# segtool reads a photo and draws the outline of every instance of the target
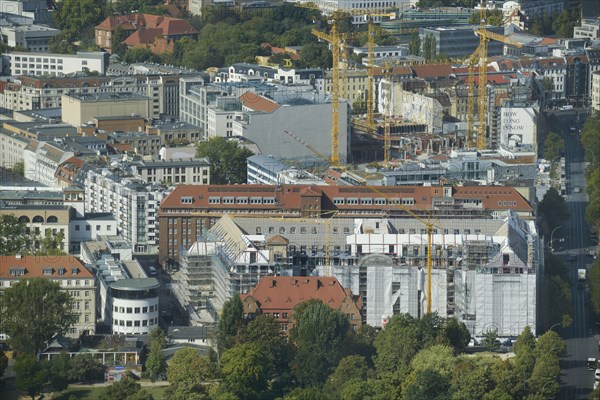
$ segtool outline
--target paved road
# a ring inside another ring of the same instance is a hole
[[[561,391],[558,398],[566,400],[588,399],[593,387],[593,372],[586,370],[585,363],[588,357],[599,357],[598,348],[599,337],[592,321],[588,305],[589,297],[585,288],[580,288],[577,281],[577,269],[586,267],[593,260],[587,255],[585,250],[591,246],[590,233],[584,220],[585,208],[589,198],[585,192],[584,164],[584,152],[578,136],[572,136],[569,131],[569,127],[576,123],[574,116],[564,119],[563,134],[565,141],[565,155],[567,167],[567,188],[566,203],[571,215],[570,220],[560,229],[556,231],[555,237],[564,237],[567,252],[561,252],[570,270],[574,315],[573,324],[567,329],[561,330],[561,334],[566,338],[568,355],[561,364],[562,380]],[[581,193],[573,193],[574,186],[584,188]]]

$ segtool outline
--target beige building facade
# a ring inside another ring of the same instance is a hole
[[[110,94],[97,94],[93,95],[77,94],[63,94],[61,101],[62,121],[77,127],[92,121],[96,117],[109,117],[135,115],[145,118],[149,118],[149,98],[145,96],[132,93],[114,93]]]
[[[16,256],[0,256],[0,293],[13,285],[22,279],[41,278],[48,279],[58,283],[62,290],[68,291],[73,299],[72,308],[77,317],[75,324],[67,332],[67,337],[77,338],[84,334],[95,334],[96,310],[96,286],[93,274],[77,259],[71,256],[57,256],[47,257],[14,255]]]

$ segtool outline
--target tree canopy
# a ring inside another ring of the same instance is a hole
[[[167,366],[163,352],[163,350],[167,344],[167,340],[166,336],[161,328],[158,326],[151,331],[151,337],[148,355],[146,361],[144,375],[153,382],[158,379],[159,375],[165,372]]]
[[[42,388],[48,377],[48,371],[44,363],[37,359],[37,355],[25,353],[20,355],[17,359],[14,366],[15,376],[15,386],[20,390],[24,392],[33,399],[35,399],[36,395],[41,392]]]
[[[42,350],[45,343],[56,335],[64,335],[76,321],[77,317],[72,310],[72,298],[68,292],[60,288],[59,284],[50,280],[41,278],[21,280],[5,290],[0,298],[0,331],[4,332],[10,336],[9,342],[12,347],[21,353],[36,354]]]
[[[223,137],[214,137],[204,141],[198,142],[196,146],[196,153],[197,157],[208,157],[210,165],[210,180],[211,184],[226,184],[245,183],[247,178],[246,163],[246,159],[254,154],[245,147],[239,145],[235,142]]]
[[[547,240],[550,240],[552,231],[566,221],[567,221],[570,215],[565,204],[565,199],[561,196],[556,188],[551,187],[544,196],[538,207],[538,212],[542,220],[541,227],[542,225],[542,230]]]

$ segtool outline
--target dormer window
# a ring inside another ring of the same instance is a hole
[[[46,276],[52,275],[53,271],[54,270],[50,267],[47,267],[43,268],[43,275]]]
[[[61,276],[65,274],[66,273],[66,269],[64,268],[59,268],[57,272],[58,272],[58,275],[62,275]]]
[[[72,275],[77,275],[79,271],[77,267],[73,267],[71,270]]]
[[[25,268],[11,268],[9,271],[10,275],[13,276],[20,276],[24,275],[26,271]]]
[[[193,197],[191,196],[182,196],[181,199],[181,203],[184,204],[192,204],[193,202]]]

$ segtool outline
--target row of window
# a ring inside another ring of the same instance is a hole
[[[134,313],[135,314],[145,313],[152,312],[158,312],[158,305],[150,305],[152,306],[136,307],[122,307],[114,306],[113,310],[114,312],[130,314]]]
[[[280,317],[280,313],[276,312],[275,312],[271,315],[271,313],[266,313],[263,315],[270,316],[271,316],[275,319],[279,319]],[[284,319],[288,319],[288,314],[287,312],[283,312],[281,315],[281,318]],[[251,304],[248,305],[251,306]]]
[[[15,61],[34,62],[38,62],[38,63],[42,62],[47,64],[48,62],[62,64],[63,60],[62,59],[48,58],[33,57],[19,56],[15,56]]]
[[[110,225],[106,225],[106,229],[107,231],[111,231],[112,230],[112,226]],[[79,225],[75,225],[75,231],[80,231],[81,226]],[[91,226],[90,225],[86,225],[85,228],[86,231],[90,231],[91,230]],[[96,231],[100,231],[101,229],[101,225],[96,225]]]
[[[143,326],[143,327],[156,325],[158,324],[158,318],[152,318],[154,319],[144,320],[137,320],[133,321],[129,320],[125,320],[113,319],[113,325],[118,326],[134,327],[138,327]]]
[[[374,198],[355,198],[334,198],[333,201],[334,205],[386,205],[396,205],[400,204],[405,205],[414,205],[415,203],[414,198]]]
[[[209,197],[209,204],[269,204],[275,204],[275,197],[235,197],[231,196],[229,197]],[[182,203],[184,202],[183,200],[184,198],[182,196]]]

